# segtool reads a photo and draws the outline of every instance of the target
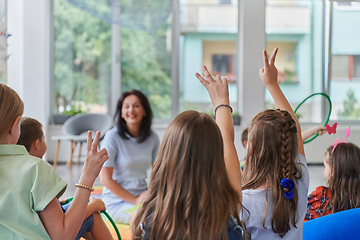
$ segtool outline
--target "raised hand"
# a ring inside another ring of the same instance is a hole
[[[211,100],[215,107],[221,104],[229,104],[229,100],[228,83],[226,78],[225,77],[222,81],[220,75],[216,75],[215,79],[212,77],[208,69],[204,65],[203,70],[203,75],[204,75],[206,79],[205,79],[198,73],[194,74],[198,79],[204,86],[207,90],[211,99]]]
[[[278,50],[278,48],[275,48],[270,59],[270,62],[269,62],[266,50],[263,50],[263,53],[264,67],[261,68],[259,74],[260,77],[266,87],[270,86],[274,84],[278,84],[277,81],[278,75],[278,71],[274,64],[275,62],[276,55]]]
[[[104,148],[99,151],[97,150],[100,136],[100,132],[98,131],[97,131],[94,139],[92,142],[92,135],[91,131],[88,131],[87,146],[87,150],[86,159],[83,168],[81,177],[82,181],[79,183],[88,184],[90,185],[88,186],[92,186],[102,167],[104,163],[109,157],[105,148]]]
[[[224,157],[224,161],[226,166],[226,170],[230,180],[232,187],[237,191],[240,201],[242,196],[241,189],[241,175],[239,162],[236,150],[234,143],[234,131],[233,122],[230,109],[232,109],[227,106],[223,106],[217,110],[216,117],[216,122],[220,130],[223,139]],[[220,75],[216,75],[214,80],[207,68],[204,65],[203,70],[203,74],[206,79],[205,79],[198,73],[194,74],[198,79],[204,86],[207,90],[214,106],[217,107],[222,104],[229,105],[229,100],[228,83],[226,77],[222,80]],[[239,207],[240,210],[240,204]]]

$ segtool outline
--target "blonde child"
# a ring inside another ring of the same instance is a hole
[[[332,146],[328,147],[324,157],[324,167],[325,165],[324,175],[328,183],[328,187],[320,186],[318,187],[309,195],[307,205],[307,212],[305,217],[305,221],[311,220],[320,217],[334,213],[346,210],[360,207],[360,148],[352,143],[339,143],[336,147]]]
[[[105,204],[99,199],[92,198],[89,203],[85,215],[84,220],[78,233],[75,239],[80,239],[80,237],[84,237],[86,239],[100,239],[96,237],[100,237],[108,239],[112,239],[111,235],[107,227],[103,221],[101,217],[99,212],[106,210]],[[42,128],[42,124],[37,120],[32,118],[22,117],[20,123],[20,136],[17,145],[24,145],[30,155],[35,157],[42,158],[46,151],[47,147],[44,134]],[[65,213],[70,206],[70,202],[61,206]],[[59,200],[60,203],[63,203],[67,200]]]
[[[269,61],[265,49],[263,53],[264,61],[264,67],[260,69],[260,77],[272,96],[278,110],[266,110],[256,115],[252,120],[249,126],[247,153],[245,169],[243,175],[243,187],[242,196],[244,209],[240,212],[240,220],[245,221],[246,228],[252,239],[302,239],[303,218],[306,212],[306,200],[309,183],[309,176],[304,155],[304,150],[302,141],[301,130],[299,123],[291,107],[281,90],[277,81],[277,76],[278,72],[274,64],[276,55],[278,49],[276,47]]]
[[[243,239],[243,230],[239,217],[239,211],[241,207],[241,179],[239,162],[234,144],[234,131],[229,100],[227,79],[220,81],[220,76],[216,76],[216,81],[212,78],[208,70],[203,67],[205,79],[198,74],[195,75],[206,88],[215,107],[216,122],[206,114],[193,111],[186,111],[180,114],[170,123],[160,144],[158,155],[155,161],[147,194],[142,205],[131,222],[134,239],[233,239]]]
[[[85,215],[87,204],[93,184],[103,164],[108,158],[105,148],[97,152],[97,148],[100,135],[98,131],[93,141],[92,140],[91,132],[88,133],[86,161],[85,161],[77,189],[72,203],[66,214],[62,210],[57,199],[65,191],[66,185],[54,171],[50,164],[36,157],[30,156],[23,146],[16,145],[20,134],[20,119],[23,113],[24,106],[22,101],[14,90],[4,84],[0,83],[0,183],[0,226],[0,239],[75,239]]]

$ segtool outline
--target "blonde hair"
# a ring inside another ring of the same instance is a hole
[[[226,228],[232,214],[240,225],[238,206],[240,198],[230,184],[225,168],[223,147],[223,143],[220,131],[214,120],[206,114],[193,111],[185,111],[177,116],[170,124],[167,129],[160,145],[158,154],[152,171],[151,180],[145,201],[136,215],[134,223],[134,239],[142,239],[142,231],[139,225],[143,223],[145,228],[150,234],[150,239],[228,239]]]
[[[24,105],[22,101],[18,95],[14,90],[3,83],[0,83],[0,136],[1,136],[7,131],[11,128],[15,121],[18,117],[22,116],[24,109]]]
[[[280,183],[283,178],[287,178],[294,181],[301,178],[301,171],[295,162],[295,158],[298,152],[297,137],[297,130],[295,121],[287,111],[278,110],[266,110],[256,115],[250,124],[248,140],[250,143],[250,149],[248,149],[244,173],[244,182],[243,189],[252,189],[257,187],[266,182],[266,187],[272,189],[273,211],[271,221],[273,231],[283,237],[290,229],[290,221],[295,228],[296,226],[296,220],[295,220],[298,202],[298,194],[295,186],[293,198],[289,200],[285,198],[284,193],[285,190],[281,187]],[[265,225],[266,214],[263,222]]]

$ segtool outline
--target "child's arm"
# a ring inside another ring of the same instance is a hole
[[[226,168],[229,179],[232,186],[238,193],[240,200],[241,200],[242,195],[241,191],[242,187],[240,166],[236,149],[234,143],[234,132],[233,121],[231,113],[230,108],[225,106],[222,106],[217,109],[216,114],[216,122],[220,129],[222,135],[223,141],[224,153],[224,157]],[[228,85],[226,77],[222,81],[220,75],[217,75],[215,80],[214,80],[206,67],[204,65],[203,71],[206,81],[200,74],[196,73],[196,76],[203,85],[204,85],[208,92],[212,102],[215,108],[222,104],[225,104],[229,105],[229,100]]]
[[[64,215],[63,212],[56,198],[55,198],[47,205],[43,211],[38,212],[40,219],[51,239],[73,239],[76,237],[84,218],[90,195],[90,190],[79,186],[76,190],[74,198],[71,205]],[[85,161],[79,183],[92,187],[95,180],[98,175],[103,164],[108,158],[106,149],[103,149],[98,152],[97,150],[100,132],[96,133],[94,141],[92,141],[92,135],[90,131],[88,132],[86,162]]]
[[[275,48],[269,62],[266,50],[263,51],[264,67],[260,69],[259,75],[262,80],[264,84],[271,94],[277,108],[279,109],[288,111],[296,122],[297,130],[298,130],[297,134],[298,142],[298,152],[304,155],[304,150],[301,132],[301,128],[297,118],[289,103],[283,93],[277,81],[278,73],[277,69],[274,64],[278,48]]]
[[[319,133],[320,137],[322,135],[324,135],[322,134],[326,132],[326,127],[319,125],[320,126],[315,126],[306,130],[305,129],[302,133],[302,140],[304,141],[308,139],[310,137],[316,134],[317,133]]]

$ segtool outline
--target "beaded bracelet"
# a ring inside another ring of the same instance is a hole
[[[92,193],[94,190],[94,188],[92,187],[90,187],[86,185],[79,183],[75,184],[76,187],[79,187],[87,189],[91,191]]]
[[[232,107],[230,105],[226,104],[222,104],[218,105],[215,109],[215,115],[216,117],[216,112],[218,108],[223,106],[231,108],[230,109],[232,114],[233,110]]]

